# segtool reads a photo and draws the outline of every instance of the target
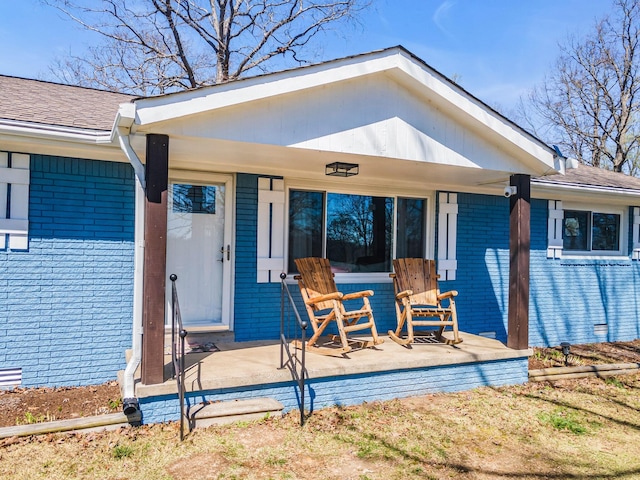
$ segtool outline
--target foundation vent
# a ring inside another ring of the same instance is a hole
[[[607,335],[608,333],[608,324],[604,323],[606,324],[594,324],[594,334],[597,335]]]
[[[22,368],[12,368],[10,369],[0,369],[0,387],[7,387],[20,386],[22,382]]]

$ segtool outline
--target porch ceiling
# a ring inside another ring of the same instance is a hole
[[[290,179],[321,182],[325,185],[388,187],[391,183],[396,191],[421,189],[438,190],[454,189],[458,191],[468,191],[500,194],[513,171],[483,168],[470,162],[459,165],[367,155],[359,155],[302,148],[247,143],[210,139],[194,139],[189,137],[171,136],[169,143],[170,169],[226,173],[237,172],[281,176]],[[325,176],[325,165],[337,161],[359,164],[359,175],[347,178]],[[133,144],[140,157],[144,159],[144,136],[138,135],[134,139]]]

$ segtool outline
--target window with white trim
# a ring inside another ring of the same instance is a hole
[[[575,251],[582,252],[620,252],[620,245],[621,215],[616,213],[606,213],[593,211],[575,210],[564,210],[563,229],[564,227],[563,248],[565,252]]]
[[[288,267],[290,272],[295,270],[294,259],[312,256],[328,258],[337,273],[388,272],[392,270],[391,262],[393,257],[424,257],[427,249],[427,199],[402,196],[382,196],[297,189],[290,189],[289,194],[289,210]]]
[[[552,201],[549,205],[549,242],[548,257],[553,258],[559,258],[562,251],[562,256],[575,255],[601,256],[626,254],[627,215],[624,207],[575,204]]]

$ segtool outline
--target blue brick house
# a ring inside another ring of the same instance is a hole
[[[110,380],[123,370],[124,396],[136,396],[134,374],[144,386],[165,383],[164,338],[171,307],[169,274],[179,276],[181,313],[189,331],[229,332],[237,342],[279,338],[281,273],[293,274],[293,258],[325,255],[336,269],[336,281],[345,290],[370,289],[379,333],[395,328],[393,289],[389,277],[393,257],[418,256],[436,259],[443,289],[459,290],[458,313],[461,331],[497,341],[520,353],[511,371],[499,362],[483,364],[479,384],[498,384],[487,370],[515,372],[500,383],[526,382],[526,352],[529,347],[639,338],[640,258],[640,180],[573,163],[399,46],[377,52],[176,94],[142,98],[0,75],[0,88],[7,93],[0,102],[0,287],[0,385],[88,385]],[[390,370],[370,377],[404,379],[397,385],[413,383],[417,373]],[[377,395],[374,387],[368,399],[405,395],[400,390]],[[147,408],[161,410],[165,397]],[[358,219],[367,227],[360,231],[352,227]]]

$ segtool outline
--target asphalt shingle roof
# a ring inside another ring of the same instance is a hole
[[[29,122],[40,124],[70,127],[94,130],[110,131],[118,109],[119,104],[129,102],[136,97],[129,95],[29,79],[0,75],[0,119]]]
[[[577,168],[570,168],[566,169],[565,175],[557,174],[537,178],[535,181],[542,183],[549,183],[561,185],[572,185],[596,187],[625,190],[636,190],[640,191],[640,178],[634,177],[620,173],[600,168],[580,164]]]

